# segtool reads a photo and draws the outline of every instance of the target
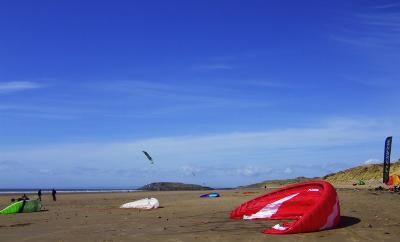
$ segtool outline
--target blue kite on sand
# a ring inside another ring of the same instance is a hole
[[[209,194],[204,194],[199,197],[203,198],[213,198],[220,197],[220,194],[218,193],[207,193]]]

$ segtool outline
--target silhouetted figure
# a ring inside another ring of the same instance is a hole
[[[38,193],[38,200],[41,201],[42,192],[41,189],[39,189],[37,195]]]
[[[25,195],[27,194],[22,194],[24,195],[16,200],[19,201],[25,201],[30,199]]]
[[[56,193],[57,193],[55,189],[53,189],[52,192],[53,201],[56,201]]]

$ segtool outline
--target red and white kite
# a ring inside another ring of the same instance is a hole
[[[251,220],[255,219],[262,220],[295,220],[291,222],[286,222],[282,225],[278,224],[263,231],[264,233],[273,234],[287,234],[311,232],[323,230],[332,228],[338,225],[340,221],[340,206],[336,191],[330,183],[323,181],[314,181],[310,182],[305,182],[281,188],[253,199],[239,206],[231,212],[230,218],[235,219],[246,219]]]

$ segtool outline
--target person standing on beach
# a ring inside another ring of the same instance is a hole
[[[22,197],[17,199],[17,201],[22,201],[29,200],[29,198],[25,195],[27,194],[23,194],[23,196]]]
[[[56,191],[53,187],[52,193],[53,201],[56,201]]]
[[[38,193],[38,200],[41,201],[41,197],[42,193],[41,189],[39,189],[37,195]]]

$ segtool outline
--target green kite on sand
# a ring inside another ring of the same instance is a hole
[[[40,210],[42,206],[41,202],[38,200],[25,200],[21,201],[15,202],[5,208],[1,210],[0,209],[0,214],[11,214],[20,213],[35,212],[40,211]]]

